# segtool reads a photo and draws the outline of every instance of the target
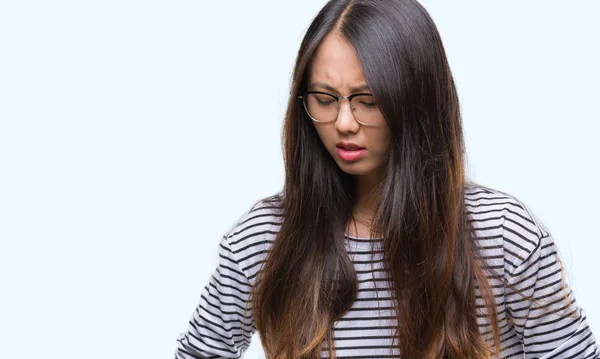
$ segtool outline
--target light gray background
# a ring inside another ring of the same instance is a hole
[[[292,66],[303,32],[324,1],[0,1],[0,358],[170,358],[216,262],[218,239],[256,200],[280,190],[283,182],[280,133]],[[600,203],[599,119],[598,110],[600,7],[597,1],[506,1],[491,3],[423,0],[440,30],[461,97],[470,176],[483,184],[512,194],[529,205],[555,236],[572,285],[597,337],[600,333],[600,309],[597,304]],[[246,358],[263,357],[257,335]]]

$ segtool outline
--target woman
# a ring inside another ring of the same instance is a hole
[[[467,181],[464,172],[464,146],[458,98],[440,37],[430,16],[415,0],[360,1],[334,0],[327,3],[312,22],[302,42],[296,62],[283,133],[286,178],[283,191],[254,204],[220,240],[219,266],[206,286],[186,332],[179,337],[176,358],[241,358],[254,332],[258,330],[267,358],[278,358],[408,358],[599,358],[600,350],[573,293],[562,280],[562,269],[552,236],[527,207],[512,195]]]

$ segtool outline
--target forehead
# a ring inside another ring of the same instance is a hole
[[[311,84],[317,82],[326,83],[340,90],[346,90],[364,84],[365,80],[361,64],[353,46],[346,40],[337,35],[331,34],[326,36],[317,49],[310,68],[309,79]]]

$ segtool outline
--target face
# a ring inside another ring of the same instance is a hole
[[[355,115],[360,116],[356,107],[354,111],[347,100],[340,99],[338,116],[335,122],[321,123],[313,121],[315,127],[323,144],[341,169],[346,173],[378,180],[382,178],[388,158],[391,134],[387,124],[383,119],[376,126],[366,126],[356,121]],[[317,50],[310,69],[308,91],[322,91],[341,96],[345,96],[357,93],[371,93],[364,77],[362,67],[353,47],[344,39],[334,34],[330,34],[323,41]],[[357,151],[347,151],[339,147],[341,142],[352,143],[364,149]],[[375,105],[375,110],[382,118],[384,117]]]

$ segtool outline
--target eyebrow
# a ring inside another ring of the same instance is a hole
[[[309,86],[314,87],[319,87],[333,92],[337,92],[337,90],[331,86],[325,83],[321,82],[314,82]],[[356,87],[351,87],[350,89],[352,92],[367,91],[369,90],[367,84],[362,84]]]

